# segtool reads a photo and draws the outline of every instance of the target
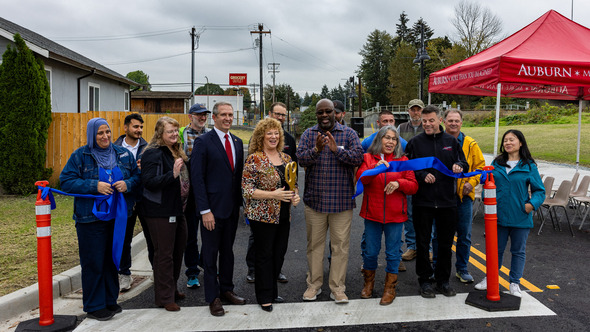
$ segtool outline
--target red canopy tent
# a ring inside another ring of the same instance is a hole
[[[429,81],[429,93],[438,93],[468,95],[497,96],[495,142],[498,141],[499,107],[500,97],[576,100],[580,100],[578,135],[577,163],[579,163],[582,100],[590,100],[590,29],[572,21],[553,10],[551,10],[519,31],[491,47],[463,61],[431,74]],[[497,151],[496,144],[494,144],[494,155]]]

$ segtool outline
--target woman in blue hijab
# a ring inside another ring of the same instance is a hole
[[[107,321],[122,310],[117,301],[119,291],[117,266],[119,262],[122,245],[121,234],[124,238],[126,219],[134,204],[132,192],[139,186],[139,171],[132,153],[125,148],[111,144],[111,130],[106,120],[102,118],[92,118],[87,125],[87,144],[74,151],[60,175],[60,183],[62,190],[72,194],[93,195],[103,195],[96,197],[75,197],[73,218],[76,223],[80,260],[82,270],[83,308],[90,318]]]

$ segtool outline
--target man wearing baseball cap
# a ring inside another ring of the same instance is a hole
[[[187,284],[187,288],[196,288],[200,287],[198,276],[200,271],[198,267],[200,260],[198,245],[198,226],[200,222],[201,215],[196,213],[195,201],[193,191],[191,187],[187,204],[185,211],[185,217],[187,224],[187,243],[185,251],[184,259],[187,269],[185,273],[188,279]],[[180,129],[179,135],[186,155],[190,158],[195,140],[199,136],[211,130],[207,126],[207,114],[211,112],[202,104],[195,104],[190,107],[188,117],[191,122],[186,126]]]
[[[409,121],[406,122],[399,125],[397,129],[400,137],[408,141],[415,136],[424,132],[422,125],[421,113],[425,106],[422,100],[418,99],[412,99],[408,105]],[[402,259],[406,261],[410,261],[414,259],[417,253],[416,248],[416,237],[413,224],[412,211],[412,196],[407,196],[408,212],[408,220],[404,224],[404,237],[406,245],[406,252],[403,252]]]
[[[341,101],[337,100],[335,100],[333,101],[334,105],[335,115],[335,120],[339,123],[343,125],[347,125],[346,124],[344,120],[345,112],[346,114],[344,105]]]

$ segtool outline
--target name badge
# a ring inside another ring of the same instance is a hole
[[[169,223],[176,223],[176,216],[170,216],[169,219]]]

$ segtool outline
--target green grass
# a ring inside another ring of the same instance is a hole
[[[529,148],[534,159],[556,162],[575,165],[576,159],[576,151],[578,124],[541,124],[539,125],[526,125],[500,126],[498,139],[501,140],[503,133],[509,129],[517,129],[522,131],[527,141]],[[494,127],[463,127],[462,131],[476,140],[484,153],[493,153]],[[581,134],[580,165],[590,167],[590,145],[587,144],[590,139],[590,125],[583,122]]]

